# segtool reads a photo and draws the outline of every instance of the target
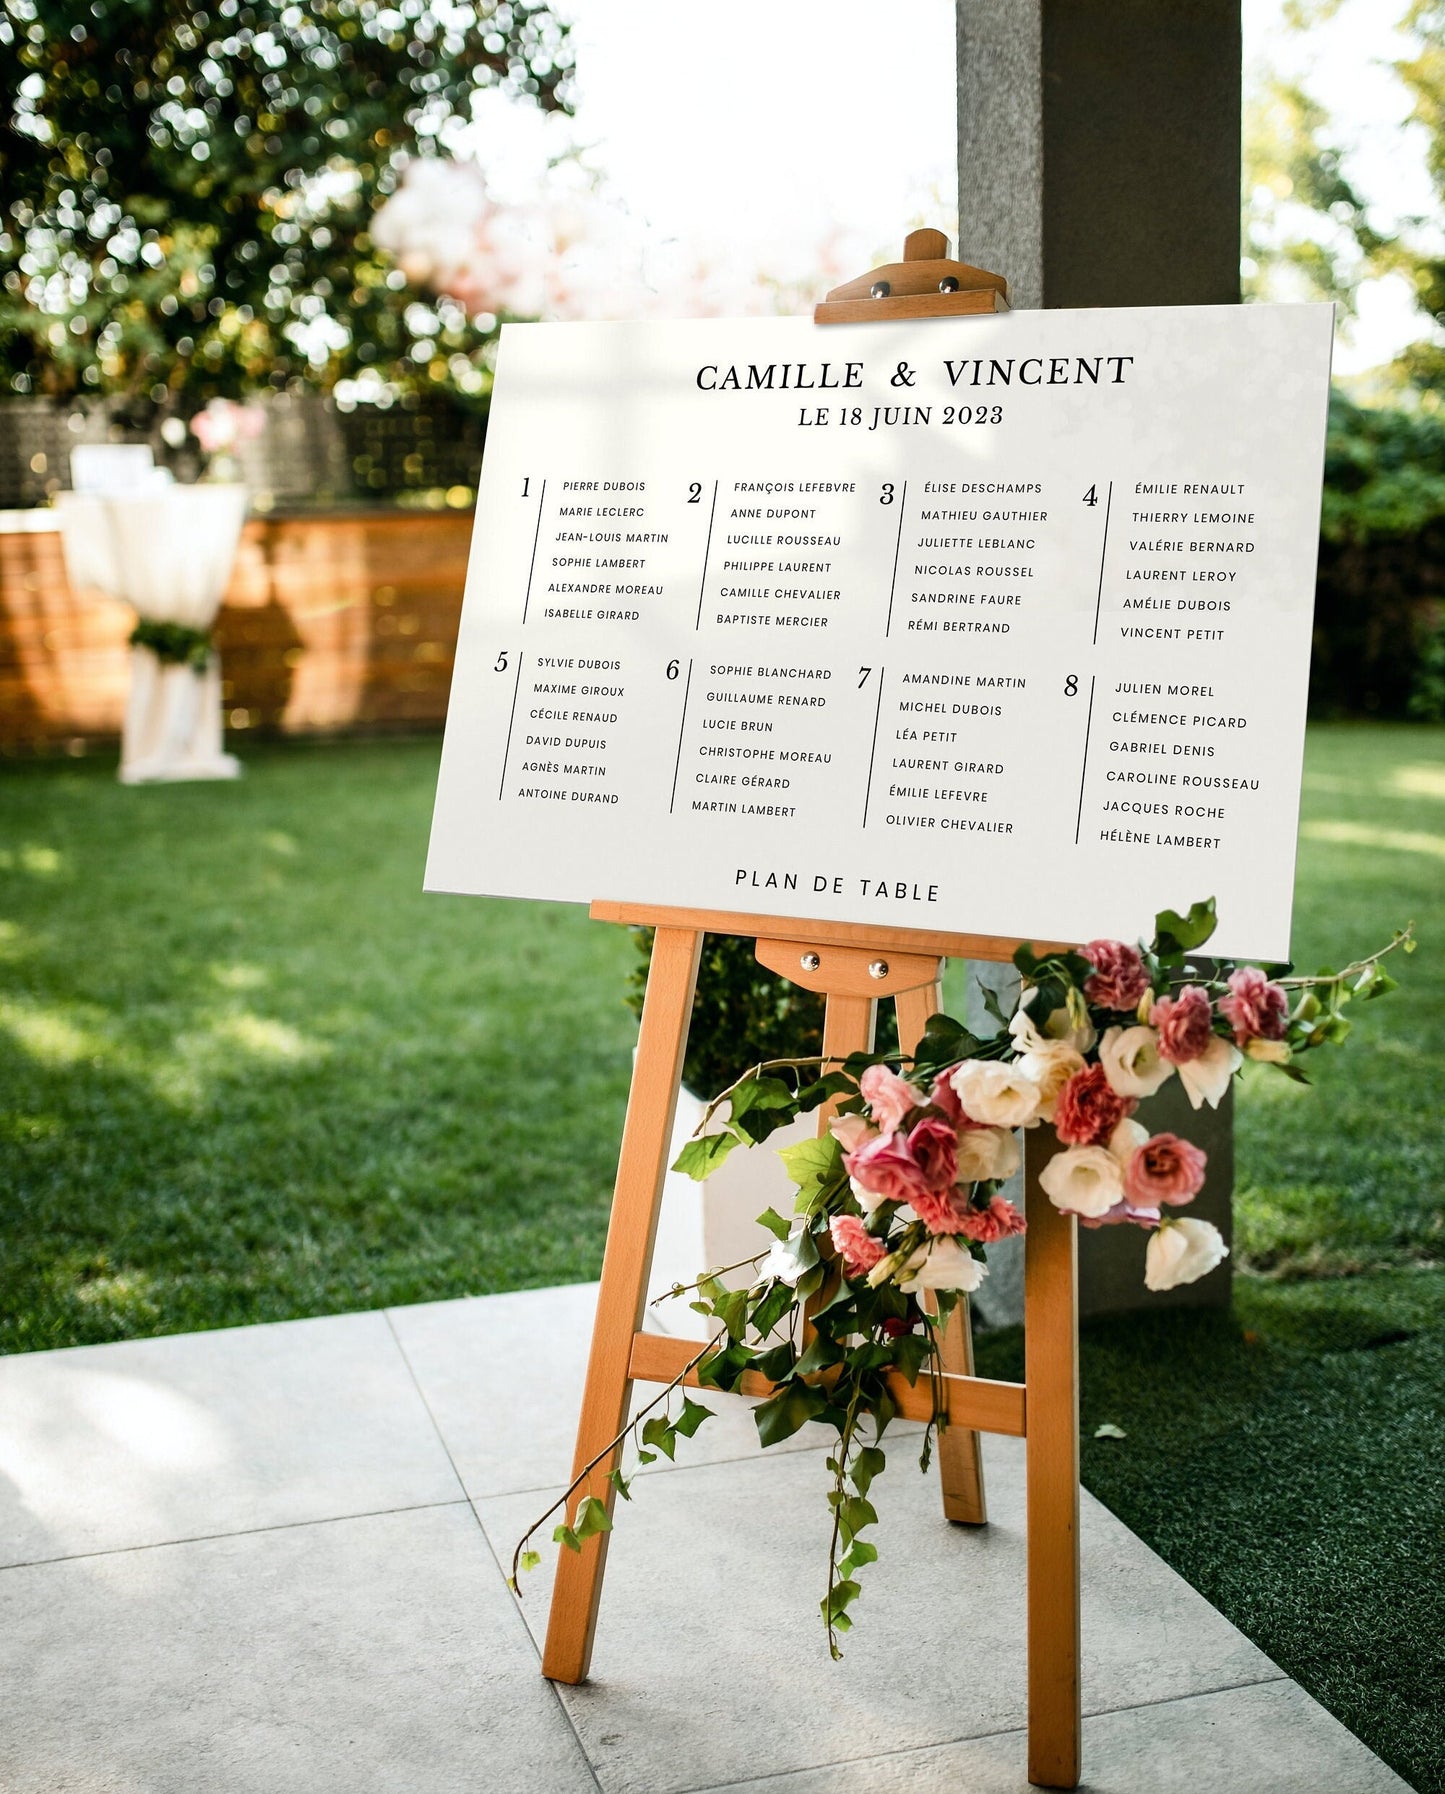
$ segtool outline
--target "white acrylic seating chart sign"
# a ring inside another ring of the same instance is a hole
[[[597,899],[1054,940],[1147,934],[1156,909],[1217,896],[1221,953],[1287,957],[1332,330],[1328,305],[1058,311],[824,327],[799,319],[506,326],[502,335],[429,854],[428,889],[584,902]]]

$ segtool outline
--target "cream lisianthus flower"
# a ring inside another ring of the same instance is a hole
[[[992,1127],[1012,1128],[1033,1125],[1038,1107],[1040,1092],[1038,1084],[1019,1069],[1018,1063],[970,1060],[961,1062],[949,1073],[951,1085],[967,1116],[974,1121]]]
[[[957,1160],[957,1181],[962,1185],[984,1180],[999,1180],[1009,1178],[1018,1168],[1020,1157],[1017,1142],[1012,1131],[996,1128],[977,1128],[962,1130],[958,1137]]]
[[[1233,1043],[1217,1035],[1212,1037],[1209,1046],[1201,1056],[1177,1068],[1191,1105],[1196,1111],[1205,1103],[1216,1108],[1228,1089],[1231,1078],[1242,1062],[1242,1055]]]
[[[1103,1146],[1071,1147],[1055,1155],[1044,1167],[1039,1178],[1040,1185],[1057,1209],[1093,1218],[1104,1215],[1122,1199],[1122,1168],[1117,1158]]]
[[[1290,1048],[1285,1040],[1269,1040],[1255,1036],[1247,1041],[1243,1049],[1245,1055],[1252,1060],[1280,1064],[1288,1063],[1292,1057]]]
[[[1126,1028],[1112,1027],[1105,1032],[1099,1048],[1099,1058],[1111,1089],[1121,1096],[1140,1098],[1154,1095],[1173,1073],[1175,1068],[1159,1054],[1157,1031],[1145,1024]]]
[[[1169,1218],[1151,1235],[1146,1251],[1145,1283],[1150,1291],[1162,1291],[1197,1280],[1211,1271],[1229,1254],[1218,1229],[1209,1222],[1191,1218]]]
[[[1082,1054],[1090,1052],[1098,1038],[1097,1031],[1089,1020],[1086,1009],[1081,1002],[1077,1014],[1066,1007],[1061,1007],[1053,1011],[1045,1021],[1044,1032],[1047,1037],[1069,1045]]]
[[[1149,1130],[1133,1118],[1125,1118],[1118,1123],[1106,1143],[1106,1149],[1125,1168],[1135,1152],[1150,1139]]]
[[[1085,1068],[1086,1063],[1081,1053],[1066,1041],[1041,1038],[1014,1063],[1020,1074],[1031,1078],[1039,1085],[1040,1097],[1034,1120],[1053,1121],[1060,1093],[1071,1077]]]
[[[987,1274],[987,1265],[975,1258],[950,1235],[934,1240],[914,1254],[900,1270],[900,1288],[907,1294],[929,1289],[972,1291],[977,1289]]]

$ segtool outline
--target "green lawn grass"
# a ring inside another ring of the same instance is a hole
[[[622,1002],[633,950],[624,934],[557,907],[422,896],[420,882],[437,746],[402,742],[251,749],[240,786],[123,790],[93,762],[6,770],[0,796],[0,1350],[21,1350],[559,1282],[596,1275],[635,1027]],[[1296,907],[1295,955],[1303,968],[1372,948],[1413,917],[1424,945],[1401,969],[1403,991],[1360,1010],[1346,1050],[1314,1056],[1314,1091],[1253,1071],[1239,1102],[1235,1313],[1155,1313],[1090,1324],[1084,1335],[1085,1483],[1424,1794],[1445,1794],[1445,1544],[1445,1234],[1440,1193],[1445,1103],[1445,730],[1334,725],[1310,732]],[[981,1340],[981,1369],[1017,1375],[1017,1335]],[[1124,1440],[1092,1438],[1104,1420],[1124,1428]]]
[[[625,934],[561,907],[423,895],[420,889],[437,749],[428,742],[252,750],[247,778],[234,787],[118,788],[97,764],[8,772],[0,784],[0,1124],[5,1130],[0,1350],[26,1349],[337,1311],[595,1276],[605,1224],[635,1027],[622,1002],[633,953]]]

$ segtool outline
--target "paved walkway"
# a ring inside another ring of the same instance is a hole
[[[726,1397],[678,1466],[646,1471],[614,1534],[592,1684],[557,1692],[540,1677],[535,1638],[546,1617],[546,1572],[535,1572],[519,1610],[499,1566],[565,1475],[595,1289],[579,1287],[0,1359],[0,1785],[9,1794],[667,1794],[723,1788],[762,1794],[1013,1794],[1024,1789],[1022,1443],[987,1442],[991,1527],[976,1533],[941,1521],[936,1487],[899,1448],[879,1488],[881,1561],[870,1570],[844,1663],[828,1662],[816,1613],[824,1562],[824,1445],[810,1433],[762,1457],[743,1401]],[[1406,1786],[1103,1508],[1084,1497],[1085,1786],[1105,1794],[1383,1794]]]

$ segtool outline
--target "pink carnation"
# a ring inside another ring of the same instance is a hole
[[[886,1254],[886,1246],[869,1233],[859,1216],[842,1215],[831,1218],[830,1231],[833,1243],[843,1259],[845,1275],[850,1278],[864,1277]]]
[[[1089,1002],[1118,1011],[1133,1010],[1150,986],[1149,976],[1137,948],[1118,941],[1096,939],[1080,949],[1081,953],[1094,969],[1084,983],[1084,993]]]
[[[911,1207],[933,1236],[956,1234],[965,1230],[965,1218],[968,1206],[966,1194],[958,1187],[939,1191],[921,1189],[911,1200]]]
[[[1128,1202],[1139,1208],[1157,1207],[1162,1204],[1181,1205],[1189,1203],[1204,1184],[1207,1155],[1190,1142],[1169,1132],[1155,1134],[1132,1154],[1124,1171],[1124,1194]]]
[[[913,1109],[924,1105],[925,1099],[919,1090],[885,1065],[873,1065],[864,1070],[859,1081],[860,1093],[868,1104],[872,1118],[883,1133],[888,1134],[900,1128],[907,1114]]]
[[[1230,995],[1219,1000],[1218,1008],[1233,1027],[1236,1044],[1241,1046],[1251,1039],[1281,1040],[1285,1037],[1288,1023],[1288,997],[1283,987],[1268,980],[1258,967],[1242,967],[1231,974],[1228,980]]]
[[[1128,1117],[1138,1105],[1136,1099],[1119,1096],[1110,1086],[1103,1065],[1095,1063],[1074,1074],[1060,1091],[1053,1125],[1059,1139],[1067,1145],[1087,1146],[1106,1143],[1120,1121]]]
[[[1026,1223],[1022,1214],[1002,1196],[995,1194],[985,1209],[967,1208],[964,1212],[957,1230],[969,1238],[987,1244],[1026,1230]]]
[[[957,1176],[957,1135],[951,1123],[940,1117],[926,1116],[910,1130],[907,1140],[908,1147],[929,1188],[933,1190],[945,1190],[952,1186]]]
[[[1213,1009],[1208,993],[1203,987],[1186,985],[1175,996],[1162,998],[1153,1005],[1149,1019],[1159,1034],[1158,1048],[1161,1057],[1175,1065],[1190,1063],[1205,1054],[1212,1037]]]
[[[883,1200],[914,1204],[917,1198],[929,1194],[929,1186],[903,1135],[895,1132],[876,1136],[845,1157],[844,1164],[850,1175],[867,1191]]]

